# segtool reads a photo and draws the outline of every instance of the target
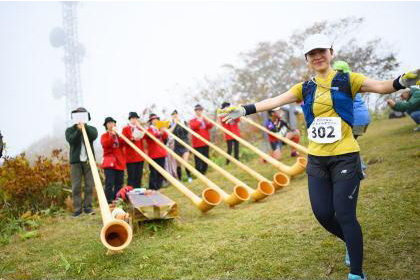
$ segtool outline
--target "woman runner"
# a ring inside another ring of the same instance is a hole
[[[350,271],[347,278],[352,280],[367,279],[362,270],[363,252],[363,243],[362,232],[356,216],[356,207],[360,181],[362,174],[360,166],[359,147],[352,133],[353,117],[353,100],[357,92],[370,92],[384,94],[388,94],[418,83],[420,79],[420,69],[401,75],[394,80],[384,81],[376,81],[358,73],[344,73],[334,71],[331,66],[334,52],[331,42],[325,35],[315,34],[306,39],[304,45],[304,55],[309,66],[317,74],[312,79],[295,85],[288,91],[275,97],[266,99],[257,103],[243,106],[235,106],[227,108],[222,112],[225,116],[223,121],[229,122],[242,116],[269,110],[282,105],[294,102],[305,102],[302,106],[308,130],[309,150],[307,170],[309,195],[313,213],[321,225],[327,230],[345,242],[349,257]]]

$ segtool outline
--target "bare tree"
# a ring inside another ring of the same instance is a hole
[[[361,43],[357,38],[356,32],[364,22],[363,18],[348,17],[339,20],[330,22],[326,21],[318,22],[303,30],[295,31],[288,40],[281,40],[274,42],[261,42],[253,49],[239,55],[240,61],[239,65],[223,65],[224,69],[228,69],[228,74],[222,77],[220,76],[215,79],[204,78],[202,82],[198,84],[195,92],[191,95],[190,99],[208,102],[216,108],[216,103],[221,103],[223,99],[230,97],[230,100],[240,103],[253,102],[283,93],[296,83],[309,79],[313,74],[308,68],[304,56],[302,55],[304,38],[316,33],[324,33],[334,41],[335,59],[347,61],[355,72],[360,72],[374,79],[386,79],[391,77],[399,66],[396,56],[396,52],[389,47],[384,48],[385,43],[379,38],[375,38],[365,43]],[[382,99],[374,95],[369,95],[371,100],[367,100],[369,105],[379,109],[382,103]]]

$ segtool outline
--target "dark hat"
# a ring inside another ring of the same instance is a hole
[[[200,104],[196,104],[198,105],[195,105],[194,110],[203,110],[204,109]]]
[[[149,115],[149,119],[148,122],[152,121],[154,119],[158,119],[159,121],[159,118],[156,114],[152,113]]]
[[[71,112],[72,113],[84,112],[88,112],[84,107],[80,107],[76,109]]]
[[[71,112],[71,114],[75,113],[79,113],[86,112],[88,113],[88,120],[90,121],[91,119],[90,114],[87,110],[87,109],[83,107],[80,107],[76,109]]]
[[[178,111],[175,109],[171,114],[171,115],[178,114]]]
[[[230,106],[231,104],[230,103],[225,101],[225,102],[222,103],[221,108],[222,109],[223,109]]]
[[[140,118],[136,112],[130,112],[129,115],[128,120],[130,120],[132,118]]]
[[[116,123],[116,119],[115,121],[112,117],[106,117],[103,125],[106,127],[106,124],[110,122],[112,122]]]

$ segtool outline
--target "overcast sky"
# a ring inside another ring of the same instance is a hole
[[[182,97],[172,93],[171,89],[190,86],[205,76],[214,76],[223,72],[220,66],[226,63],[235,63],[240,52],[253,48],[258,42],[285,39],[294,31],[321,20],[333,20],[348,16],[361,16],[366,18],[366,23],[357,32],[363,41],[379,36],[400,53],[398,57],[402,65],[401,72],[420,67],[418,51],[420,44],[419,27],[420,2],[261,2],[163,2],[82,2],[78,10],[79,20],[79,40],[85,45],[87,53],[82,65],[82,83],[85,107],[91,112],[94,124],[102,134],[104,118],[109,115],[117,119],[119,125],[125,125],[129,110],[140,111],[146,106],[156,102],[170,108],[182,101]],[[55,99],[52,94],[53,81],[64,77],[63,50],[54,48],[48,43],[51,29],[62,24],[60,2],[0,2],[0,129],[9,147],[9,155],[20,153],[35,141],[47,135],[52,135],[64,121],[66,115],[64,99]]]

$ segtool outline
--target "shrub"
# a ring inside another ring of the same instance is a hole
[[[40,155],[33,164],[30,164],[27,158],[22,154],[13,158],[6,157],[3,164],[0,168],[0,213],[7,216],[19,217],[23,213],[29,211],[35,213],[41,210],[56,206],[63,206],[67,194],[64,188],[70,188],[70,165],[68,161],[62,154],[62,150],[54,150],[49,158]]]

